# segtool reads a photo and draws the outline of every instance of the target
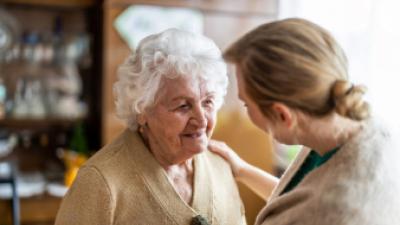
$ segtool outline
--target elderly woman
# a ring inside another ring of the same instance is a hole
[[[257,218],[256,225],[327,225],[331,224],[350,225],[387,225],[400,224],[400,163],[400,147],[395,141],[395,133],[371,114],[369,105],[362,99],[365,89],[361,86],[350,83],[347,76],[347,61],[344,53],[329,33],[321,27],[302,19],[287,19],[263,25],[250,32],[236,42],[225,52],[224,57],[236,66],[239,92],[239,97],[246,105],[249,116],[254,124],[280,142],[289,145],[301,145],[305,146],[284,174],[276,187],[274,178],[243,161],[223,144],[215,143],[212,149],[224,156],[231,164],[233,172],[238,180],[243,182],[265,198],[269,198],[267,204]]]
[[[117,114],[129,127],[111,143],[107,145],[98,152],[81,168],[75,181],[63,201],[56,220],[56,225],[69,224],[73,225],[84,224],[141,224],[145,225],[168,224],[177,224],[181,225],[198,224],[234,225],[246,224],[241,200],[229,165],[223,158],[206,150],[215,125],[217,109],[221,106],[227,87],[226,66],[216,45],[209,38],[175,29],[170,29],[161,33],[149,36],[141,42],[135,52],[122,66],[119,71],[119,79],[114,86]]]

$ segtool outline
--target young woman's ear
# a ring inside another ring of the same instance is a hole
[[[277,121],[280,123],[285,125],[285,127],[290,128],[291,128],[293,124],[295,119],[295,115],[294,114],[289,107],[284,104],[280,103],[273,103],[272,105],[272,109],[273,111],[277,117]]]

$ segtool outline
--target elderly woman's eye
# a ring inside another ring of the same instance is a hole
[[[185,110],[190,109],[190,105],[188,104],[183,104],[181,105],[180,105],[176,108],[180,110]]]
[[[212,107],[214,104],[214,100],[210,99],[206,99],[208,100],[205,100],[203,104],[208,107]]]

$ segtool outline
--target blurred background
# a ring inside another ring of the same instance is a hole
[[[18,224],[35,225],[53,224],[61,200],[74,178],[79,167],[89,157],[123,130],[125,126],[115,117],[112,89],[118,67],[143,37],[170,27],[175,27],[204,34],[214,40],[222,50],[243,34],[261,24],[282,18],[293,17],[307,18],[323,26],[333,33],[345,50],[349,59],[351,81],[369,86],[367,97],[374,107],[375,111],[391,123],[399,124],[400,105],[396,99],[400,80],[398,71],[400,46],[400,4],[394,0],[338,0],[334,1],[298,0],[103,0],[0,0],[0,224]],[[277,176],[281,174],[298,152],[301,146],[287,146],[276,143],[250,123],[243,106],[237,99],[236,83],[232,68],[229,68],[230,85],[225,104],[219,113],[214,138],[225,141],[247,161]],[[253,224],[257,213],[266,203],[244,186],[239,185],[245,207],[248,223]]]

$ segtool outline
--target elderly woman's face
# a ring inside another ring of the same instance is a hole
[[[156,103],[154,107],[150,108],[144,116],[147,124],[145,135],[147,136],[151,151],[158,151],[169,163],[177,163],[190,157],[207,149],[209,139],[212,133],[215,123],[216,118],[215,93],[211,91],[206,82],[188,77],[180,77],[175,79],[165,79],[159,92],[156,97]]]

